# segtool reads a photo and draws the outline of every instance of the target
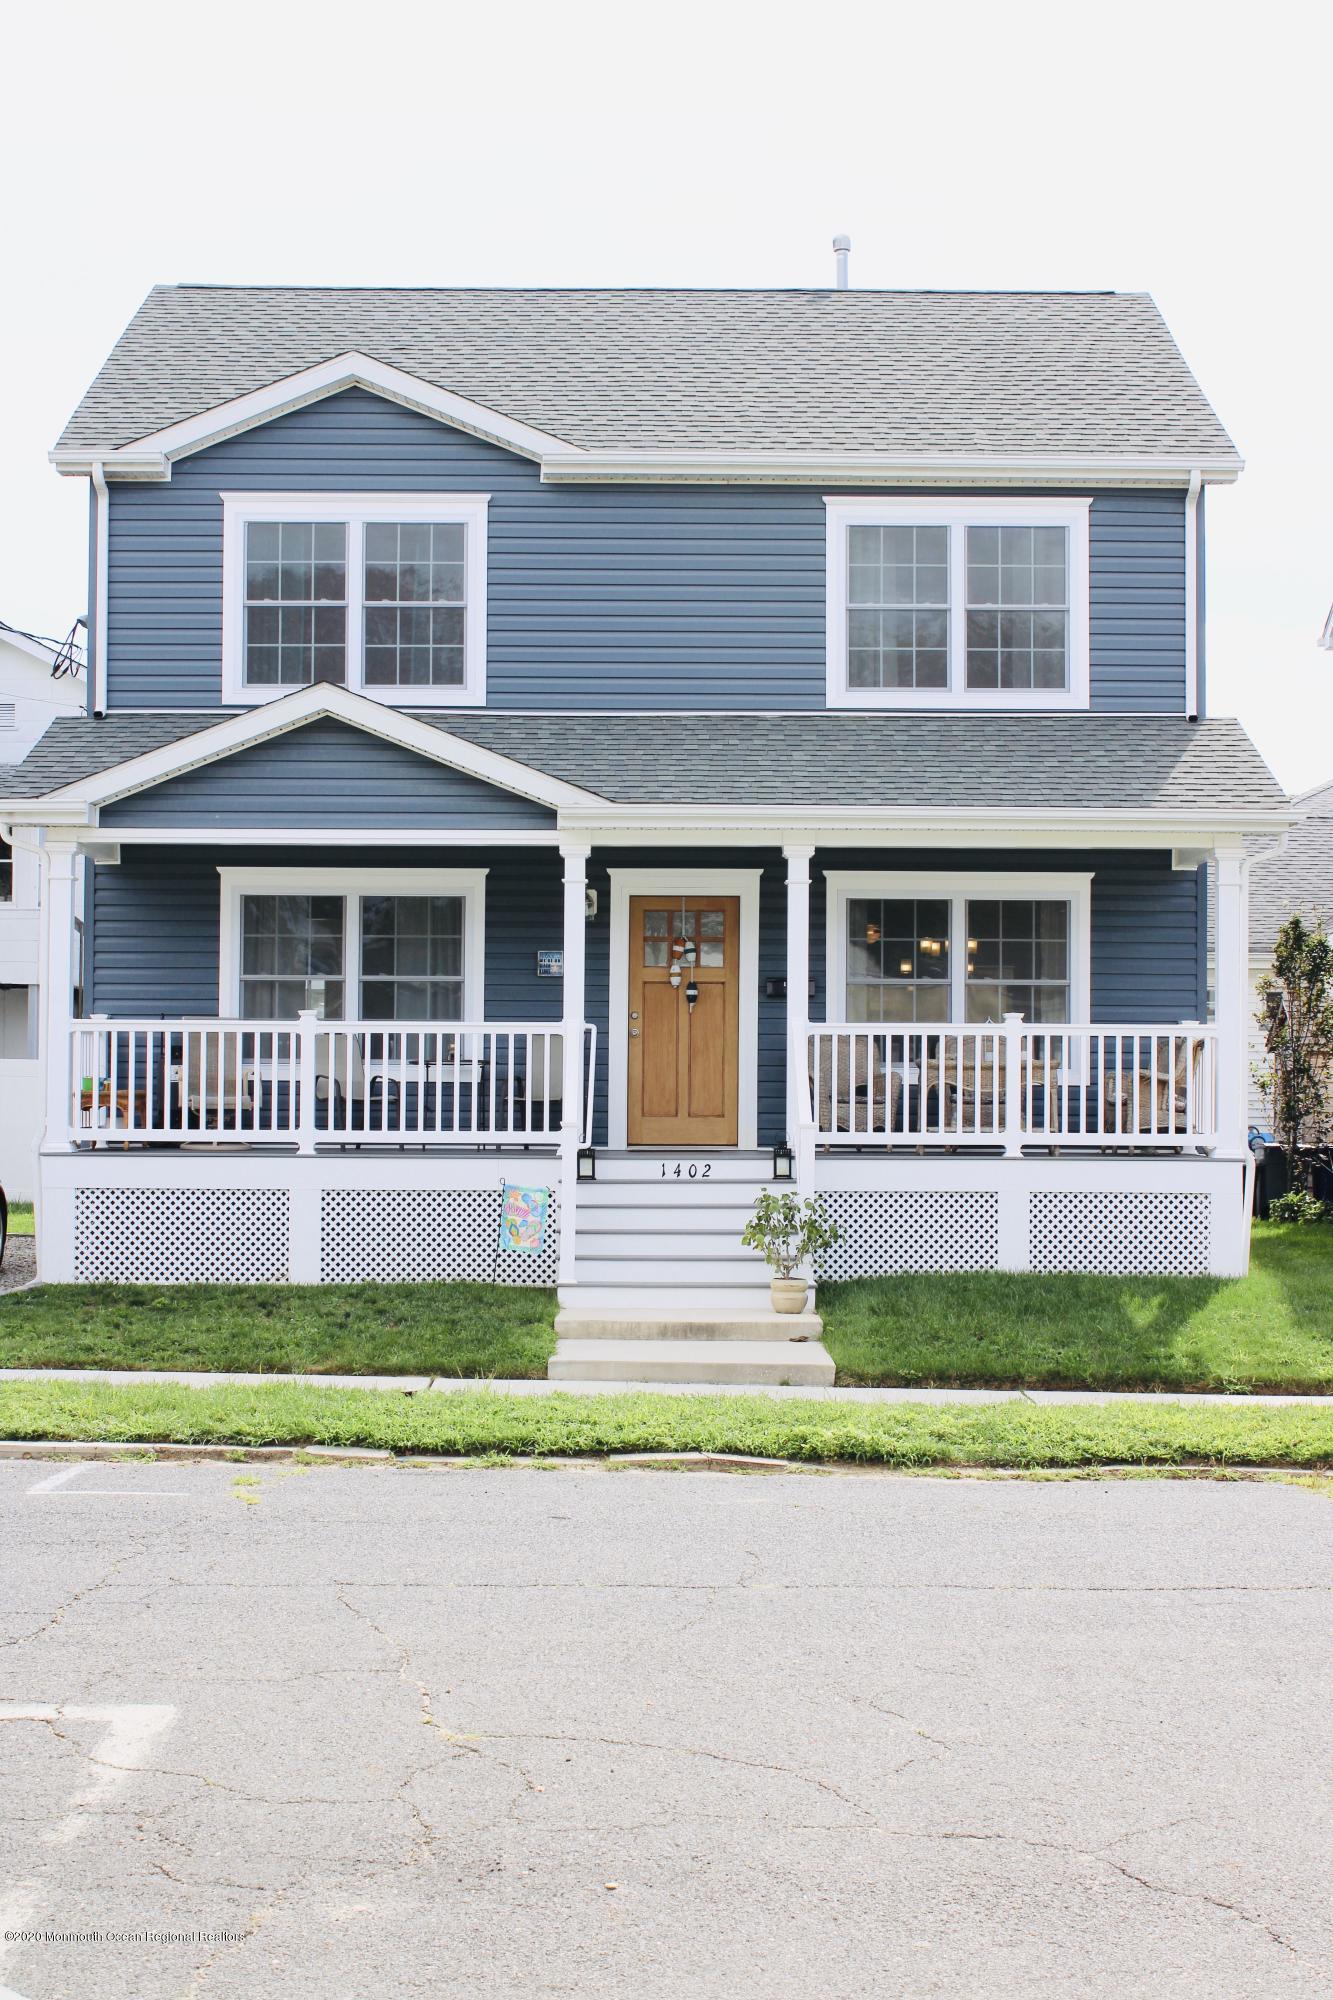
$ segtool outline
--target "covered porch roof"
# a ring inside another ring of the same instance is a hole
[[[249,711],[131,712],[57,720],[25,762],[4,779],[0,819],[22,824],[97,826],[103,807],[318,720],[332,720],[552,809],[561,833],[575,840],[645,834],[683,841],[720,832],[791,839],[840,838],[853,828],[862,839],[975,839],[981,830],[1025,838],[1186,845],[1253,830],[1279,831],[1289,822],[1288,800],[1236,720],[1092,712],[1072,714],[718,713],[414,713],[392,710],[337,687],[311,687]]]

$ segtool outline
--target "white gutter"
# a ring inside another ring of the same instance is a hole
[[[1199,640],[1198,595],[1198,508],[1202,487],[1202,472],[1197,468],[1191,471],[1186,500],[1185,543],[1185,711],[1188,719],[1197,721],[1199,713]]]
[[[103,461],[97,458],[91,462],[89,474],[95,494],[95,551],[93,655],[91,665],[91,711],[95,718],[105,716],[107,700],[107,656],[109,589],[108,564],[109,540],[109,496]]]

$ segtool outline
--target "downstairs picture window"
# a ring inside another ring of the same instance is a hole
[[[1067,896],[989,896],[961,892],[920,896],[851,894],[846,897],[843,940],[847,1018],[851,1022],[912,1024],[926,1022],[999,1023],[1008,1012],[1037,1023],[1070,1022],[1079,980],[1078,953],[1087,949],[1077,934],[1074,900]]]
[[[348,885],[335,869],[283,876],[282,871],[223,869],[222,987],[224,1008],[234,1003],[241,1019],[289,1021],[308,1009],[320,1019],[446,1023],[479,1018],[484,1008],[484,870],[391,871]]]

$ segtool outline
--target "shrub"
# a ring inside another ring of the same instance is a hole
[[[1307,1191],[1293,1190],[1274,1199],[1269,1206],[1269,1220],[1285,1224],[1333,1224],[1333,1207]]]

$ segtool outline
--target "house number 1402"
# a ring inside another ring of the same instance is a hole
[[[680,1162],[669,1168],[666,1162],[661,1162],[661,1178],[708,1179],[711,1175],[711,1162],[701,1164],[694,1161],[684,1168]]]

